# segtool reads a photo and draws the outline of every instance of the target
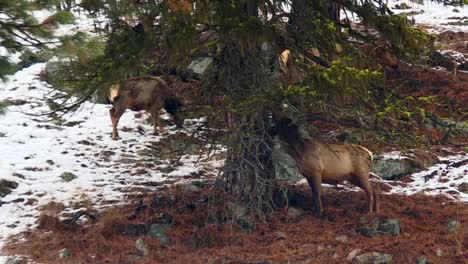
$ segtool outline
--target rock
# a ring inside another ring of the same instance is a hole
[[[122,235],[131,236],[139,236],[146,235],[149,231],[149,229],[147,225],[145,224],[127,224],[125,225],[118,225],[117,228]]]
[[[0,198],[4,197],[12,192],[12,190],[17,188],[18,187],[18,183],[16,183],[16,182],[3,179],[1,180],[0,181]]]
[[[452,10],[452,12],[454,12],[459,13],[460,11],[460,10],[455,8],[455,9]]]
[[[379,223],[378,230],[379,231],[389,236],[398,236],[400,232],[400,223],[398,220],[394,219],[385,219],[385,220]]]
[[[46,160],[46,163],[52,166],[53,165],[56,163],[52,160]]]
[[[295,160],[289,155],[287,153],[280,143],[279,139],[275,139],[273,150],[273,154],[272,152],[274,162],[275,170],[275,178],[278,180],[300,180],[304,178],[297,168]]]
[[[202,57],[194,60],[190,63],[187,69],[187,70],[199,75],[203,76],[205,75],[207,71],[213,63],[213,58],[209,57]]]
[[[360,264],[382,264],[391,263],[393,258],[392,255],[378,252],[370,252],[372,253],[368,253],[360,255],[359,255],[354,258],[354,262]]]
[[[398,4],[393,7],[396,9],[411,9],[411,6],[407,5],[409,4],[403,3],[402,4]]]
[[[298,217],[302,215],[304,214],[302,213],[304,213],[302,209],[293,207],[288,207],[288,211],[287,212],[289,216],[294,217]]]
[[[16,256],[8,258],[4,264],[27,264],[28,262],[29,261],[25,258],[20,256]]]
[[[127,164],[133,164],[137,162],[137,160],[136,159],[128,158],[125,158],[121,159],[117,161],[118,163]]]
[[[156,223],[150,225],[149,235],[153,238],[157,240],[162,244],[164,245],[168,245],[170,243],[170,239],[168,238],[166,233],[170,228],[171,225],[167,224],[162,224]]]
[[[276,231],[275,233],[274,231],[274,236],[279,239],[287,239],[288,237],[289,236],[285,233],[280,231]]]
[[[370,226],[365,226],[358,228],[358,232],[363,235],[367,237],[373,237],[379,234],[383,234],[389,236],[395,236],[399,235],[400,229],[400,223],[398,220],[389,218],[382,220],[378,218],[375,218],[371,220]],[[366,221],[362,220],[360,224],[365,224]]]
[[[428,264],[429,262],[426,258],[422,257],[420,257],[416,260],[416,264]]]
[[[442,249],[438,248],[436,251],[436,255],[439,257],[441,257],[445,255],[445,253]]]
[[[191,182],[187,184],[183,185],[183,188],[188,191],[193,192],[197,192],[201,191],[204,186],[204,183],[200,181],[196,181],[198,182]]]
[[[437,163],[440,159],[433,153],[428,152],[415,150],[410,153],[406,154],[400,158],[387,158],[384,156],[375,156],[374,160],[372,164],[372,171],[378,175],[380,175],[383,179],[390,180],[398,179],[406,175],[421,171]]]
[[[139,262],[143,260],[143,256],[142,256],[135,254],[130,254],[127,258],[128,261],[131,262]]]
[[[146,243],[143,239],[139,238],[135,243],[135,247],[138,252],[143,256],[147,256],[149,252],[148,247]]]
[[[91,142],[87,140],[81,140],[77,142],[79,144],[89,146],[93,146],[97,144],[92,142]]]
[[[458,190],[466,194],[468,194],[468,182],[464,182],[462,183],[458,186]]]
[[[348,239],[348,236],[344,235],[340,235],[340,236],[335,237],[335,241],[336,240],[340,242],[344,242],[348,241],[349,237]]]
[[[172,224],[173,220],[173,218],[170,214],[164,213],[160,216],[160,220],[159,221],[163,224],[169,225]]]
[[[368,237],[373,237],[379,234],[379,233],[376,228],[370,227],[362,227],[357,230],[361,235]]]
[[[447,225],[448,231],[449,233],[454,234],[458,232],[460,226],[460,222],[453,220],[451,221],[449,221]]]
[[[405,160],[383,159],[377,156],[374,160],[372,166],[372,172],[380,176],[386,180],[393,180],[401,178],[403,176],[411,174],[417,171],[416,169],[411,167]]]
[[[71,256],[71,253],[69,249],[65,248],[64,248],[58,252],[60,253],[58,254],[60,259],[62,259],[67,258]]]
[[[79,177],[76,176],[76,175],[70,172],[64,172],[60,175],[60,179],[61,177],[65,182],[69,182]]]
[[[361,249],[355,249],[351,251],[346,258],[346,260],[351,261],[363,250]]]

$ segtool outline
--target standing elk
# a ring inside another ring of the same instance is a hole
[[[161,131],[164,129],[160,119],[160,110],[164,108],[166,112],[170,114],[174,117],[174,121],[177,127],[182,127],[183,120],[179,118],[177,111],[182,106],[182,102],[172,92],[164,80],[158,77],[148,76],[127,79],[120,83],[114,85],[110,88],[109,99],[112,102],[113,106],[110,110],[110,115],[112,123],[112,139],[115,140],[119,137],[118,135],[117,126],[120,118],[127,108],[133,111],[147,110],[151,115],[155,134],[158,134],[158,126]]]
[[[369,213],[379,211],[378,202],[378,193],[371,185],[369,181],[370,169],[373,158],[372,153],[367,149],[361,146],[344,144],[328,144],[310,139],[305,139],[301,136],[297,125],[293,123],[291,119],[285,118],[281,118],[277,123],[276,133],[284,144],[288,153],[292,156],[296,163],[300,172],[304,175],[312,191],[316,213],[322,214],[321,189],[321,183],[336,184],[344,181],[348,181],[361,188],[366,192],[368,200],[368,209]]]

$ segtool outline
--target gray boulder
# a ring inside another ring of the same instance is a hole
[[[189,65],[187,69],[192,72],[199,75],[203,76],[206,74],[210,67],[213,63],[213,58],[209,57],[201,57],[193,60]]]
[[[0,198],[4,197],[12,192],[12,190],[17,188],[18,187],[18,183],[16,183],[16,182],[3,179],[1,180],[0,181]]]
[[[356,256],[354,259],[354,263],[363,264],[384,264],[391,263],[393,259],[392,255],[378,252],[370,252],[372,253],[368,253]]]
[[[70,172],[64,172],[60,175],[60,179],[61,177],[65,182],[69,182],[79,177],[76,176],[76,175]]]
[[[170,244],[170,238],[169,238],[166,233],[170,229],[171,225],[169,224],[162,224],[156,223],[150,225],[149,235],[153,238],[159,241],[161,244],[166,245]]]

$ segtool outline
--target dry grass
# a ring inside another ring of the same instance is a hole
[[[227,259],[249,261],[270,260],[276,263],[346,263],[345,257],[353,250],[359,248],[364,252],[377,251],[393,254],[394,263],[415,263],[416,258],[423,256],[435,263],[463,263],[468,256],[466,249],[468,244],[466,231],[468,215],[465,205],[449,201],[442,197],[386,195],[382,198],[382,213],[371,215],[365,215],[366,201],[364,193],[340,191],[330,189],[324,190],[323,201],[326,214],[321,218],[314,216],[311,210],[311,198],[308,190],[302,185],[298,190],[300,200],[294,205],[305,209],[305,214],[299,218],[290,217],[282,210],[275,212],[267,223],[257,224],[255,230],[251,233],[242,232],[236,224],[217,225],[208,216],[208,203],[202,202],[195,206],[193,210],[180,210],[190,203],[197,204],[198,199],[209,196],[209,190],[205,190],[200,194],[186,192],[180,189],[167,189],[163,195],[147,197],[141,205],[138,200],[132,205],[101,212],[96,223],[78,228],[65,228],[59,224],[54,231],[55,220],[49,220],[54,224],[45,230],[37,230],[24,234],[25,241],[11,240],[4,250],[8,253],[29,255],[33,260],[43,263],[127,263],[127,255],[134,253],[134,245],[137,237],[143,237],[149,246],[150,254],[142,263],[220,263]],[[171,215],[174,221],[168,233],[172,243],[166,247],[147,235],[138,236],[123,235],[121,227],[130,224],[146,224],[158,222],[163,213]],[[356,231],[365,221],[369,221],[374,217],[399,219],[402,229],[401,235],[394,237],[379,236],[370,238],[359,235]],[[457,220],[462,223],[458,234],[448,234],[447,223],[451,220]],[[73,252],[73,256],[65,261],[58,260],[58,251],[63,248],[67,248]],[[335,238],[341,235],[348,235],[348,241],[338,242]],[[443,257],[438,257],[435,251],[440,248],[446,253]]]

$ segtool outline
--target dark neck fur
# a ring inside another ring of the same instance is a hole
[[[287,118],[283,118],[278,122],[277,126],[279,139],[288,145],[290,154],[296,157],[301,157],[304,152],[305,145],[305,141],[300,134],[298,126],[294,123],[293,123],[291,119]]]

